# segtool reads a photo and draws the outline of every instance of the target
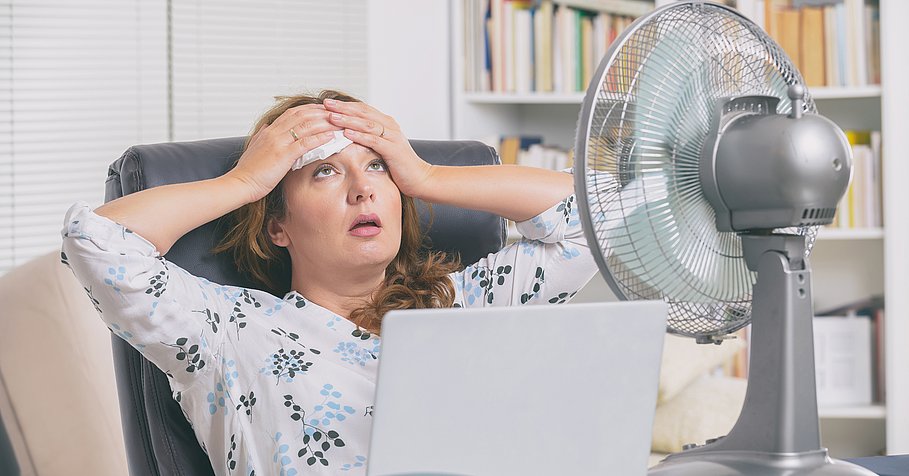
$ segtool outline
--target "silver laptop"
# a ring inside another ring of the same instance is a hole
[[[371,476],[429,474],[462,475],[646,475],[667,311],[664,302],[632,302],[486,308],[394,311],[387,314],[383,323],[382,345],[367,473]]]

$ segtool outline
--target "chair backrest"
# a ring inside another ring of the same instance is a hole
[[[112,334],[114,360],[127,455],[131,476],[186,475],[213,474],[208,458],[199,445],[179,406],[174,400],[165,375],[124,341]],[[232,167],[241,152],[244,138],[239,137],[187,142],[132,146],[110,166],[106,186],[106,202],[127,194],[161,185],[201,180],[222,175]],[[432,209],[433,219],[427,233],[434,249],[460,254],[463,264],[470,264],[489,253],[499,250],[505,243],[505,223],[500,217],[486,213],[436,205]],[[256,288],[251,280],[239,273],[227,253],[214,256],[210,251],[224,233],[219,221],[215,220],[190,232],[173,245],[165,257],[192,273],[218,283]],[[494,149],[478,142],[466,141],[415,141],[410,142],[416,152],[428,163],[450,165],[487,165],[500,163]],[[426,206],[419,206],[424,231],[430,222]]]

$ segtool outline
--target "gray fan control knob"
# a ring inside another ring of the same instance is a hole
[[[806,90],[803,85],[796,83],[791,85],[790,85],[787,91],[787,95],[791,102],[791,109],[789,117],[796,119],[801,118],[803,113],[803,106]]]

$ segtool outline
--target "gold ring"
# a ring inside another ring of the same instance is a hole
[[[380,133],[380,137],[384,137],[385,132],[385,128],[383,124],[382,126],[382,132]]]
[[[299,137],[293,128],[289,130],[289,132],[295,141],[299,140]]]

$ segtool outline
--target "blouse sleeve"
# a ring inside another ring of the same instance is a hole
[[[61,259],[72,270],[102,319],[111,330],[126,341],[167,374],[174,391],[184,391],[216,364],[213,358],[220,343],[229,293],[227,287],[219,286],[191,274],[160,256],[153,244],[125,227],[95,213],[84,203],[77,203],[68,210],[64,223]]]
[[[595,275],[597,268],[581,228],[575,196],[571,195],[534,218],[516,224],[523,238],[467,267],[462,271],[451,275],[455,287],[456,305],[468,307],[517,305],[522,304],[554,304],[566,302]]]

